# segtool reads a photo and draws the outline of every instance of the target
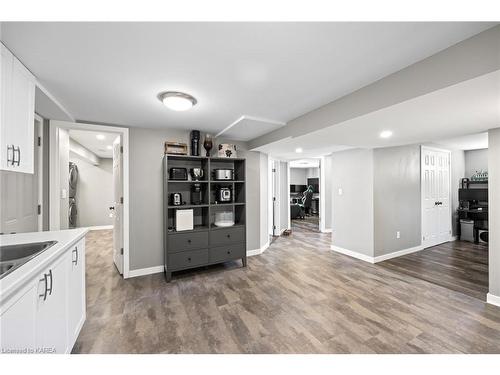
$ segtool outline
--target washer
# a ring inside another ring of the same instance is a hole
[[[70,198],[74,198],[76,196],[76,192],[78,179],[78,168],[76,164],[72,162],[69,162],[69,196]]]

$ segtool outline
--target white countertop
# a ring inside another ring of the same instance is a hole
[[[87,234],[88,228],[73,229],[57,231],[49,231],[0,235],[0,245],[10,245],[48,241],[57,241],[57,243],[5,276],[0,281],[0,303],[3,303],[11,294],[15,292],[31,279],[43,270],[48,264],[52,262],[65,252],[68,248],[77,242]]]

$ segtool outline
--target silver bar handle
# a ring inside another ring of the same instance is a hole
[[[13,152],[13,166],[15,162],[16,164],[17,162],[17,166],[20,166],[21,155],[20,146],[16,146],[18,147],[14,147]],[[15,157],[16,151],[18,156],[17,160],[16,161]]]
[[[14,164],[14,145],[7,145],[7,164],[9,164],[9,162],[12,167]]]
[[[48,287],[47,289],[48,283],[48,281],[47,274],[44,274],[44,278],[40,279],[40,281],[44,281],[44,292],[43,294],[39,294],[39,297],[43,297],[44,302],[45,301],[47,297]]]
[[[79,259],[78,253],[78,249],[76,246],[74,250],[73,251],[73,252],[75,255],[75,259],[73,260],[72,261],[73,264],[76,265],[78,264],[78,257]]]
[[[51,268],[49,271],[50,281],[50,287],[48,291],[50,296],[52,294],[53,286],[53,276]]]

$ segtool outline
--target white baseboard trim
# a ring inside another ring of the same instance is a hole
[[[374,258],[357,252],[333,245],[331,245],[331,250],[351,257],[365,261],[370,263],[374,263]]]
[[[350,250],[333,245],[331,245],[331,250],[346,255],[374,264],[380,262],[390,259],[398,257],[412,253],[425,249],[421,245],[414,247],[397,251],[392,253],[387,254],[375,257],[370,256],[363,254]]]
[[[487,303],[500,307],[500,297],[498,296],[496,296],[490,293],[487,293]]]
[[[330,228],[326,228],[322,230],[322,233],[332,233],[332,229]]]
[[[105,225],[101,226],[95,226],[87,227],[89,231],[100,230],[104,230],[113,229],[113,225]]]
[[[374,259],[374,263],[382,262],[383,261],[401,256],[413,253],[425,249],[421,245],[414,247],[405,249],[375,257]]]
[[[247,251],[247,257],[259,255],[263,253],[270,245],[270,244],[269,240],[265,245],[258,249],[248,250]]]
[[[162,265],[163,266],[158,266],[146,268],[141,269],[131,270],[129,272],[128,278],[141,276],[158,273],[163,272],[164,272],[164,266]]]

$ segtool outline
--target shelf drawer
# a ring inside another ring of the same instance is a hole
[[[210,233],[210,246],[220,246],[232,244],[237,243],[245,242],[245,227],[234,227],[232,228],[212,230]]]
[[[245,257],[246,250],[246,246],[243,242],[239,244],[230,245],[224,246],[211,248],[209,251],[209,259],[210,263],[222,262],[227,261],[238,259]]]
[[[188,268],[204,265],[208,263],[208,249],[200,249],[202,250],[186,251],[172,254],[168,254],[167,266],[167,270],[171,271]]]
[[[208,247],[208,232],[190,232],[192,233],[176,234],[169,234],[168,236],[167,253],[174,253],[194,250]]]

